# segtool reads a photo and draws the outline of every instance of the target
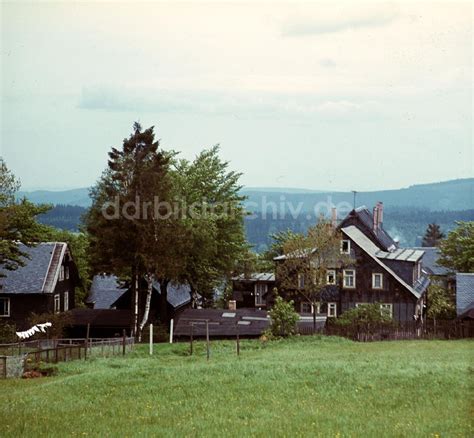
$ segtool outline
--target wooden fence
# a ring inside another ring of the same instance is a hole
[[[27,369],[38,365],[42,362],[49,363],[55,363],[82,359],[86,360],[91,357],[106,357],[119,354],[125,355],[128,352],[132,351],[134,344],[134,337],[125,337],[119,338],[92,338],[86,339],[82,338],[66,339],[39,340],[8,344],[0,344],[0,378],[14,377],[18,377]]]
[[[298,333],[302,335],[320,334],[332,336],[342,336],[353,340],[360,341],[402,340],[405,339],[455,339],[470,338],[474,337],[474,321],[468,321],[451,320],[447,321],[426,321],[422,324],[415,322],[394,322],[387,324],[354,324],[342,326],[331,322],[322,327],[314,330],[312,324],[299,325],[297,329]]]

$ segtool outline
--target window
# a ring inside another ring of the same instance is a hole
[[[0,317],[9,317],[10,315],[10,298],[0,298]]]
[[[69,267],[67,266],[65,266],[65,279],[69,279]]]
[[[327,316],[330,317],[336,317],[337,315],[337,304],[335,303],[328,303],[328,309]]]
[[[304,274],[299,273],[298,276],[298,287],[299,289],[303,289],[305,286],[305,279]]]
[[[301,302],[301,313],[311,313],[312,315],[312,307],[311,303],[307,302]]]
[[[67,290],[64,294],[64,311],[68,311],[69,307],[69,294]]]
[[[355,270],[344,270],[343,273],[343,287],[346,288],[355,288]]]
[[[375,289],[383,289],[383,274],[379,273],[373,273],[372,276],[372,288]]]
[[[61,295],[57,294],[55,295],[54,296],[54,313],[59,313],[60,311],[60,296]]]
[[[314,309],[313,305],[309,302],[301,302],[300,307],[301,313],[305,314],[313,314],[313,309]],[[317,303],[316,306],[316,314],[320,313],[320,303]]]
[[[344,254],[350,254],[350,240],[342,240],[341,243],[341,253]]]
[[[265,283],[256,283],[255,286],[255,305],[258,306],[265,305],[266,303],[264,296],[267,292],[269,286]]]
[[[61,264],[59,275],[59,281],[63,281],[65,277],[65,267],[62,265]]]
[[[326,276],[326,283],[329,285],[335,285],[336,283],[336,271],[334,270],[328,270]]]
[[[392,304],[388,304],[384,303],[386,304],[380,304],[381,313],[386,312],[390,317],[391,319],[393,316],[393,306]]]
[[[365,306],[369,304],[370,303],[356,303],[355,306],[357,308],[361,306]]]

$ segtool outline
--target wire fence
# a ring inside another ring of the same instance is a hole
[[[83,338],[39,340],[7,344],[0,344],[0,378],[21,377],[26,370],[38,367],[42,363],[54,363],[100,357],[107,357],[120,354],[124,355],[134,349],[134,338],[125,336],[121,338]]]

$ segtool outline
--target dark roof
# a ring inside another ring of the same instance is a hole
[[[92,327],[112,327],[129,328],[131,323],[131,311],[129,310],[94,309],[84,309],[76,308],[69,311],[68,313],[71,317],[71,325],[78,326],[87,326],[88,323]]]
[[[428,275],[444,276],[450,273],[449,269],[444,267],[437,264],[437,261],[439,257],[439,248],[435,247],[415,247],[410,249],[425,251],[424,252],[422,263],[423,268]]]
[[[349,213],[349,217],[351,215],[358,217],[359,219],[383,249],[387,250],[390,248],[395,247],[395,249],[398,245],[384,229],[382,224],[376,233],[373,230],[373,215],[366,206],[361,206]],[[344,226],[344,222],[347,218],[342,221],[341,225]]]
[[[253,273],[249,276],[245,276],[245,274],[241,274],[237,276],[232,278],[233,280],[238,281],[260,282],[274,282],[275,280],[275,274],[273,273],[263,272],[265,273]]]
[[[20,251],[28,255],[28,257],[21,257],[26,266],[20,266],[15,270],[12,271],[0,268],[0,273],[6,277],[0,277],[0,293],[21,294],[50,293],[54,290],[58,276],[62,258],[67,248],[67,244],[62,242],[50,242],[48,243],[40,243],[33,247],[29,247],[23,244],[19,244]],[[56,252],[59,258],[52,263],[53,257],[51,256]]]
[[[167,300],[170,305],[175,309],[185,305],[191,302],[191,288],[188,284],[183,284],[169,283],[167,287]],[[154,281],[153,286],[158,293],[161,294],[161,288],[158,282]]]
[[[193,323],[193,335],[197,337],[202,337],[206,335],[206,327],[205,320],[209,320],[209,333],[211,337],[235,337],[238,329],[240,336],[260,336],[269,325],[269,318],[267,318],[267,312],[251,308],[244,308],[235,310],[217,309],[186,309],[180,314],[175,326],[174,336],[189,336],[191,331],[191,323]]]
[[[464,313],[467,309],[474,301],[474,273],[456,273],[456,307],[457,315]]]
[[[110,309],[113,305],[127,290],[127,288],[120,286],[118,278],[114,275],[106,275],[100,274],[94,276],[91,287],[90,293],[87,302],[93,304],[94,309]]]

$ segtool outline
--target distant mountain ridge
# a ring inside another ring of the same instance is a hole
[[[465,210],[474,208],[474,178],[467,178],[433,183],[412,185],[406,188],[388,190],[357,192],[356,204],[371,207],[378,201],[382,201],[386,207],[411,207],[424,208],[433,211],[442,211]],[[266,188],[249,187],[242,189],[242,194],[248,197],[246,203],[251,211],[262,211],[264,206],[270,203],[280,204],[282,200],[295,206],[301,202],[303,212],[311,211],[318,202],[331,202],[335,204],[345,202],[353,205],[353,192],[323,191],[304,189],[278,188]],[[25,196],[33,202],[80,206],[87,207],[91,204],[88,187],[62,191],[51,191],[43,190],[26,192],[19,192],[19,197]]]

